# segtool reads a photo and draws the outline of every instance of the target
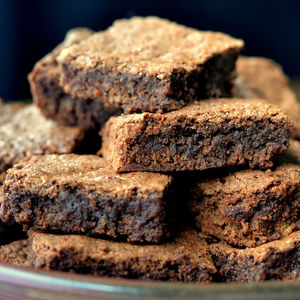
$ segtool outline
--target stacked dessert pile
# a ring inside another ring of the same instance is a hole
[[[12,110],[12,116],[4,120],[0,128],[5,156],[0,158],[1,171],[6,172],[1,203],[1,220],[9,225],[21,224],[29,237],[3,246],[0,251],[0,260],[20,265],[48,269],[118,277],[179,281],[211,282],[216,281],[258,281],[270,279],[296,279],[300,277],[300,238],[299,221],[300,199],[300,165],[285,163],[299,159],[298,141],[293,141],[288,156],[289,136],[300,139],[299,106],[279,66],[268,60],[256,58],[239,58],[236,71],[235,64],[244,42],[221,33],[202,32],[153,17],[117,21],[107,31],[94,33],[86,29],[72,30],[57,48],[37,63],[29,77],[35,104],[44,116],[33,106],[22,108],[2,105],[1,109]],[[98,143],[95,133],[101,131],[102,148],[91,156]],[[295,128],[287,116],[294,120]]]

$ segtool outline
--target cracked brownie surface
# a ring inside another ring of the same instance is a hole
[[[216,175],[216,177],[208,178],[201,178],[196,179],[191,188],[189,206],[191,212],[194,217],[195,226],[204,233],[212,235],[233,245],[243,247],[243,246],[254,247],[265,243],[269,241],[276,240],[288,235],[299,228],[300,198],[300,166],[296,165],[281,165],[275,171],[247,170],[238,171],[225,176]]]
[[[257,100],[223,99],[202,101],[172,112],[164,114],[154,114],[148,113],[111,117],[102,131],[102,153],[113,168],[118,171],[168,171],[201,170],[240,165],[246,165],[264,168],[271,167],[275,158],[288,149],[288,136],[291,126],[287,117],[276,107]]]
[[[173,231],[172,213],[174,209],[174,196],[171,191],[171,185],[173,180],[171,176],[154,173],[144,173],[140,172],[124,174],[119,174],[108,167],[105,160],[97,156],[68,154],[69,155],[58,155],[36,156],[24,159],[8,171],[3,187],[5,198],[1,207],[1,216],[4,221],[16,222],[44,230],[57,231],[67,233],[81,233],[97,235],[101,234],[113,237],[125,237],[129,241],[163,242]]]
[[[63,49],[57,58],[61,73],[60,83],[64,88],[65,92],[75,97],[100,101],[119,109],[125,113],[140,112],[162,112],[174,110],[192,101],[209,97],[219,97],[229,94],[231,88],[236,59],[243,46],[243,42],[222,33],[198,31],[157,17],[135,17],[130,19],[117,21],[105,31],[96,33],[79,44]]]

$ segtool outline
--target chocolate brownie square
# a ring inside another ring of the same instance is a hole
[[[105,31],[96,33],[76,45],[63,49],[57,58],[61,73],[60,83],[64,88],[66,93],[76,97],[103,102],[107,106],[121,109],[124,113],[143,112],[164,112],[177,109],[190,102],[210,97],[218,97],[228,95],[231,88],[236,59],[243,46],[243,41],[231,37],[222,33],[200,31],[177,24],[173,22],[155,17],[135,17],[117,21]]]
[[[283,72],[282,67],[270,59],[257,57],[240,57],[237,61],[237,66],[236,66],[238,77],[236,81],[233,94],[237,97],[248,98],[261,98],[265,99],[272,104],[277,105],[291,118],[294,123],[294,129],[292,133],[296,138],[300,138],[300,105],[294,92],[290,89],[287,76]]]
[[[272,167],[274,158],[286,151],[288,147],[288,137],[291,125],[287,117],[276,107],[257,100],[224,99],[201,101],[178,110],[164,114],[154,114],[148,113],[134,114],[110,118],[102,132],[102,150],[100,151],[115,170],[120,172],[129,171],[169,171],[202,170],[241,165],[248,165],[252,168],[257,167],[265,168]]]
[[[113,237],[123,237],[132,242],[161,242],[168,237],[174,229],[173,212],[176,207],[172,190],[172,184],[173,180],[171,176],[154,173],[144,173],[140,172],[124,174],[119,174],[108,167],[105,160],[95,155],[81,155],[70,154],[62,155],[35,156],[24,159],[8,171],[3,187],[5,197],[1,207],[1,216],[3,221],[15,222],[40,229],[68,233],[83,233],[96,235],[101,234]]]
[[[92,34],[91,30],[84,28],[76,28],[68,32],[64,41],[46,56],[36,63],[33,70],[28,76],[34,101],[45,117],[57,121],[60,125],[77,126],[84,129],[85,131],[94,130],[99,131],[107,120],[111,115],[120,114],[119,110],[112,107],[109,107],[102,102],[89,99],[73,98],[63,90],[59,83],[60,73],[56,59],[62,50],[64,48],[76,44],[85,39]]]
[[[297,231],[279,240],[270,242],[255,248],[240,249],[231,247],[231,246],[223,242],[209,245],[210,251],[221,280],[227,282],[257,282],[267,280],[293,280],[300,279],[300,231]]]
[[[73,152],[79,149],[84,138],[84,133],[79,127],[73,127],[57,126],[54,122],[44,119],[37,108],[33,104],[20,109],[15,112],[13,108],[9,108],[9,103],[0,107],[0,111],[5,110],[13,110],[9,117],[5,114],[5,121],[1,120],[3,115],[0,112],[0,150],[1,154],[0,159],[0,167],[1,179],[4,180],[6,170],[11,167],[17,162],[24,157],[36,154],[67,153]]]
[[[243,246],[254,247],[270,241],[279,239],[298,229],[300,224],[296,224],[300,219],[300,166],[296,165],[282,165],[273,171],[269,170],[265,171],[257,170],[243,170],[234,172],[224,176],[217,174],[213,178],[198,177],[192,185],[190,194],[189,207],[191,212],[194,217],[195,226],[204,233],[212,235],[233,245],[243,247]]]
[[[43,233],[30,229],[29,234],[30,241],[35,263],[35,267],[50,270],[73,271],[71,272],[91,274],[99,276],[120,277],[148,280],[190,281],[207,283],[212,281],[213,276],[216,272],[215,266],[212,262],[206,242],[198,237],[195,231],[188,229],[178,235],[176,239],[161,245],[135,245],[122,242],[118,242],[77,235],[59,235]]]
[[[0,263],[5,263],[12,264],[17,266],[30,267],[34,264],[33,263],[30,244],[28,240],[19,240],[3,246],[1,246],[0,251]]]

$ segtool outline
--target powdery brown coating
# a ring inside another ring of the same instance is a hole
[[[234,94],[236,97],[251,98],[260,98],[265,99],[272,104],[277,105],[291,118],[294,123],[294,129],[292,134],[297,138],[300,138],[300,105],[294,92],[290,89],[288,79],[284,73],[280,65],[269,59],[256,57],[240,57],[237,61],[237,72],[238,76],[234,90]]]
[[[229,282],[255,282],[267,280],[295,280],[300,278],[300,231],[297,231],[280,240],[270,242],[255,248],[240,249],[234,248],[223,242],[209,245],[213,260],[217,268],[222,281]]]
[[[279,167],[274,171],[246,170],[238,171],[222,177],[204,178],[197,178],[191,189],[191,198],[189,201],[189,207],[194,218],[195,226],[204,233],[212,235],[233,245],[240,246],[254,247],[283,237],[300,228],[299,227],[300,223],[296,224],[299,220],[300,210],[300,166],[294,165],[284,165]]]
[[[45,117],[57,121],[60,125],[78,126],[86,131],[91,130],[99,131],[110,116],[120,113],[117,109],[111,107],[100,101],[94,101],[90,99],[74,98],[64,92],[63,88],[59,84],[60,73],[56,59],[63,48],[67,47],[80,42],[92,34],[91,30],[84,28],[77,28],[68,32],[63,43],[56,47],[53,51],[36,63],[33,70],[28,76],[34,101]]]
[[[267,168],[273,165],[272,160],[278,155],[285,152],[288,147],[288,136],[291,126],[289,120],[278,108],[256,100],[220,99],[218,100],[206,100],[186,107],[180,110],[163,114],[155,114],[147,113],[113,117],[107,122],[102,133],[102,152],[111,166],[118,171],[168,171],[201,170],[248,164],[251,168],[256,167]]]
[[[12,221],[45,230],[55,230],[67,233],[75,233],[102,234],[114,237],[126,237],[128,241],[135,241],[160,242],[170,235],[169,223],[171,222],[174,202],[174,198],[171,193],[172,176],[152,173],[138,173],[118,174],[108,167],[104,159],[97,156],[68,154],[70,155],[60,155],[37,156],[24,159],[8,171],[3,187],[6,196],[1,208],[1,216],[4,221]]]
[[[0,97],[0,126],[1,126],[5,124],[10,121],[10,120],[18,110],[19,110],[25,106],[25,104],[20,102],[14,102],[9,104],[5,104],[5,103]]]
[[[229,94],[235,66],[235,61],[243,46],[243,42],[222,33],[200,31],[155,17],[135,17],[128,20],[121,20],[117,21],[105,31],[94,34],[77,45],[63,49],[57,59],[59,63],[61,74],[60,84],[64,87],[65,92],[75,97],[97,100],[124,111],[124,113],[141,112],[163,112],[173,110],[183,106],[188,102],[210,97],[219,97]]]
[[[36,154],[69,153],[79,149],[80,143],[84,137],[83,131],[77,127],[71,127],[59,126],[51,121],[44,119],[37,108],[33,105],[29,105],[11,114],[9,120],[6,114],[5,117],[6,121],[2,123],[1,120],[0,133],[0,172],[5,173],[7,169],[24,157]],[[1,113],[0,115],[0,121],[2,118]],[[4,179],[4,175],[2,175],[2,180]],[[0,107],[0,111],[4,108]]]
[[[5,263],[12,264],[17,266],[30,267],[33,265],[33,259],[31,251],[31,248],[28,240],[19,240],[3,246],[0,249],[0,261],[1,263]]]
[[[29,234],[32,250],[35,256],[35,267],[50,270],[72,271],[79,273],[86,273],[101,276],[136,278],[148,280],[191,281],[207,283],[212,281],[212,276],[216,271],[211,259],[206,242],[199,239],[195,231],[191,230],[187,230],[179,235],[174,241],[159,245],[134,245],[122,242],[116,242],[75,235],[58,235],[41,233],[31,229]]]
[[[23,107],[24,107],[24,104],[19,102],[10,104],[5,104],[1,98],[0,99],[0,127],[4,125],[10,121],[13,117],[16,112]],[[6,169],[1,169],[0,167],[0,182],[1,184],[4,180],[6,172]],[[1,157],[0,159],[1,161]],[[1,162],[0,164],[1,166]]]

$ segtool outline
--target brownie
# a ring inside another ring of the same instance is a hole
[[[168,171],[201,170],[248,164],[251,168],[256,167],[267,168],[273,165],[272,160],[278,155],[285,152],[288,147],[288,136],[290,129],[290,123],[287,117],[276,107],[258,100],[218,99],[201,101],[178,110],[164,114],[156,114],[150,113],[134,114],[110,118],[102,131],[102,148],[100,152],[106,157],[110,165],[119,172],[128,171]]]
[[[91,30],[84,28],[76,28],[68,32],[63,43],[56,47],[53,51],[36,63],[33,70],[28,76],[34,101],[45,117],[56,121],[61,125],[78,126],[86,131],[94,130],[99,131],[110,116],[121,113],[119,110],[112,107],[108,107],[105,103],[98,101],[94,101],[90,99],[72,98],[70,94],[65,93],[63,87],[61,87],[59,83],[60,73],[56,59],[62,49],[69,46],[80,42],[92,34]]]
[[[69,154],[67,155],[59,155],[37,156],[24,159],[8,171],[3,187],[6,197],[1,208],[1,216],[3,220],[22,224],[40,229],[70,233],[102,234],[113,237],[123,237],[132,242],[140,241],[153,242],[160,242],[167,238],[173,230],[173,212],[175,207],[174,196],[172,192],[172,177],[167,175],[152,173],[145,173],[139,172],[120,175],[108,167],[105,160],[95,155],[83,155]]]
[[[254,98],[259,97],[267,100],[272,104],[277,105],[293,120],[294,124],[293,136],[300,139],[300,105],[294,92],[290,89],[288,79],[284,73],[280,65],[269,59],[257,57],[240,57],[237,61],[237,72],[238,76],[234,90],[234,95],[237,97],[249,98],[254,97]]]
[[[33,263],[31,251],[31,248],[28,240],[19,240],[3,246],[1,246],[0,251],[0,263],[7,263],[12,264],[18,266],[30,267]]]
[[[254,247],[270,241],[279,239],[298,229],[300,224],[295,223],[300,220],[300,165],[281,165],[274,171],[269,170],[265,171],[257,170],[241,170],[222,176],[216,173],[215,177],[207,178],[199,176],[192,185],[190,194],[189,207],[194,219],[195,226],[204,233],[212,235],[233,245],[243,247]]]
[[[118,20],[109,29],[94,34],[80,43],[63,49],[57,58],[61,73],[60,82],[66,93],[78,98],[91,99],[105,103],[109,107],[121,109],[124,113],[143,112],[164,112],[174,110],[190,102],[210,97],[218,97],[228,95],[232,86],[233,73],[236,59],[243,46],[243,41],[231,37],[222,33],[200,31],[190,28],[156,17],[134,17],[130,19]]]
[[[240,249],[234,248],[224,242],[209,245],[213,260],[217,268],[221,280],[227,282],[255,282],[267,280],[293,280],[300,279],[300,231],[296,231],[280,240],[270,242],[255,248]]]
[[[92,274],[98,276],[121,277],[136,279],[151,280],[190,281],[207,283],[212,281],[212,278],[216,270],[210,256],[206,242],[199,239],[196,232],[191,229],[186,230],[179,234],[176,239],[161,245],[135,245],[122,242],[118,242],[77,235],[59,235],[43,233],[30,229],[29,233],[29,237],[35,262],[35,267],[50,270],[72,271],[78,273]]]
[[[0,150],[1,154],[0,161],[0,177],[1,181],[4,180],[6,170],[11,167],[15,163],[24,157],[35,154],[68,153],[78,150],[84,138],[84,133],[79,127],[73,127],[57,126],[54,122],[44,119],[37,108],[33,105],[30,105],[16,111],[7,104],[0,106]],[[3,118],[1,111],[12,110],[12,112],[9,116],[5,114]],[[6,119],[3,123],[1,119]]]

